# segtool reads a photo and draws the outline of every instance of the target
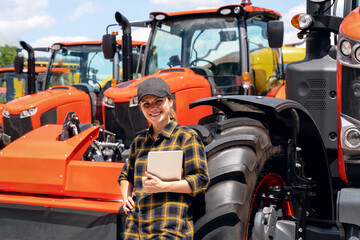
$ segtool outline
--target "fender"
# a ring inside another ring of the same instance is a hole
[[[229,118],[242,116],[256,119],[265,123],[271,137],[280,136],[281,141],[285,143],[291,138],[291,134],[293,122],[291,111],[295,109],[299,116],[299,133],[298,146],[302,149],[301,156],[306,164],[305,169],[305,174],[313,179],[317,183],[319,192],[318,191],[319,199],[313,203],[319,205],[319,207],[325,211],[333,210],[329,217],[334,219],[334,206],[331,183],[331,178],[324,145],[318,128],[315,122],[307,110],[300,104],[294,101],[290,100],[256,96],[224,96],[222,97],[213,97],[198,100],[190,104],[190,108],[205,105],[209,105],[217,108],[225,114]]]

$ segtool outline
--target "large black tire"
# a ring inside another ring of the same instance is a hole
[[[234,118],[219,122],[216,127],[210,125],[206,127],[198,125],[194,127],[202,136],[205,141],[210,179],[210,184],[205,196],[205,209],[203,215],[199,218],[195,220],[195,239],[200,240],[205,240],[214,239],[218,240],[239,239],[247,239],[248,231],[248,224],[252,213],[250,212],[254,191],[262,175],[260,175],[266,162],[279,156],[282,148],[277,146],[273,146],[268,132],[261,122],[247,118]],[[215,129],[215,133],[209,133]]]

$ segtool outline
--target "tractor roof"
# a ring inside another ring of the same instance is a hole
[[[281,14],[279,12],[269,9],[260,7],[256,7],[249,4],[244,5],[238,4],[232,4],[230,5],[225,5],[219,8],[196,10],[186,11],[174,12],[168,13],[170,12],[154,11],[149,14],[155,16],[159,14],[163,14],[168,18],[191,18],[212,15],[217,15],[221,12],[220,11],[227,8],[232,9],[239,7],[244,10],[248,17],[256,16],[260,16],[260,15],[267,20],[277,20],[281,18]]]

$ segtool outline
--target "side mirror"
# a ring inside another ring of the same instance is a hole
[[[116,52],[116,35],[112,34],[105,34],[107,35],[103,35],[102,42],[102,49],[104,56],[105,59],[112,59],[114,56]]]
[[[267,25],[267,30],[269,45],[272,48],[281,48],[283,44],[284,30],[284,26],[282,21],[272,20],[274,21],[269,21]]]
[[[24,64],[24,57],[16,56],[14,58],[14,63],[13,61],[14,66],[14,70],[15,74],[19,75],[20,74],[23,72]]]
[[[182,64],[181,61],[178,55],[174,55],[169,58],[168,66],[171,68],[171,67],[180,66],[181,68]]]

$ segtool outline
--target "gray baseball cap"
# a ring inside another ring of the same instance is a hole
[[[141,99],[146,95],[153,95],[157,97],[160,97],[171,96],[171,93],[170,88],[166,82],[163,79],[159,78],[148,78],[138,85],[138,101],[140,102]]]

